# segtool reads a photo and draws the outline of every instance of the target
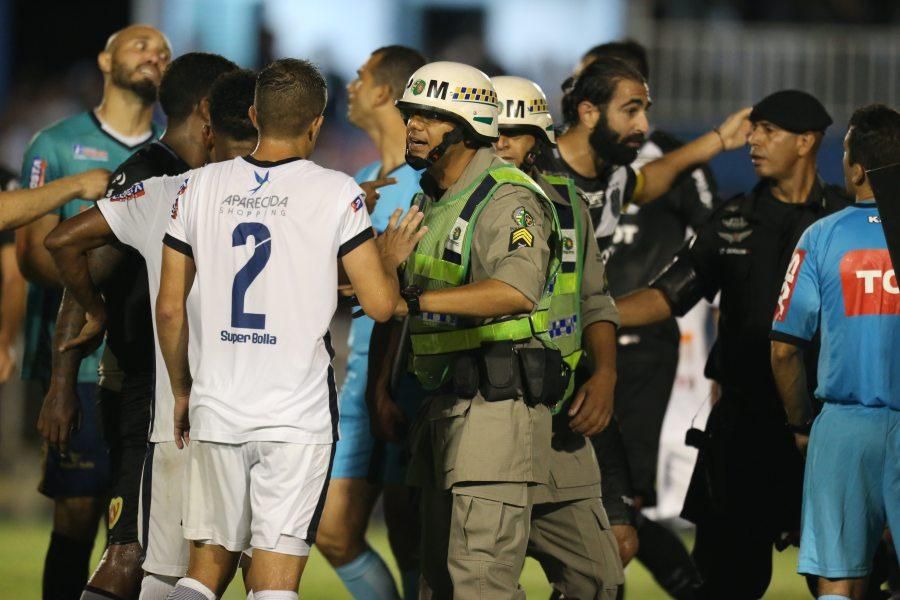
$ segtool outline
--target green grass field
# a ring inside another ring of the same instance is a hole
[[[42,564],[50,529],[49,523],[0,521],[0,600],[39,598]],[[301,588],[301,598],[308,600],[325,599],[329,600],[350,599],[349,595],[332,570],[315,550],[305,572]],[[779,600],[808,600],[809,595],[801,578],[795,574],[797,558],[796,548],[776,555],[773,582],[766,597]],[[666,597],[646,570],[635,561],[627,569],[627,600],[652,600]],[[549,596],[550,588],[538,564],[529,559],[520,581],[529,598],[545,599]],[[389,561],[391,568],[396,569],[391,559],[386,536],[383,529],[374,526],[370,532],[370,543]],[[235,582],[224,597],[228,600],[243,600],[245,595],[239,583]],[[99,556],[99,548],[95,553],[95,563]]]

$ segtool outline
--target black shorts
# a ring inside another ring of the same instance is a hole
[[[680,335],[675,320],[648,327],[621,329],[618,333],[618,338],[632,343],[617,345],[617,382],[615,390],[615,411],[621,430],[635,494],[643,498],[643,506],[654,506],[656,502],[656,481],[660,436],[677,371]]]
[[[100,403],[104,424],[104,432],[110,448],[111,481],[109,495],[108,523],[110,544],[125,544],[138,542],[138,509],[141,477],[148,441],[150,422],[150,409],[154,394],[154,378],[152,374],[137,376],[126,376],[121,393],[101,390]]]
[[[76,389],[81,411],[80,427],[71,436],[67,453],[63,456],[55,449],[45,445],[41,480],[38,489],[43,495],[53,499],[72,497],[95,497],[105,495],[109,484],[109,455],[101,428],[99,413],[97,406],[97,392],[98,386],[94,383],[78,383]],[[42,390],[45,397],[47,382],[42,382]]]

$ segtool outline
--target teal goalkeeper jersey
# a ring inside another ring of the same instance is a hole
[[[38,132],[29,145],[24,157],[21,178],[22,188],[34,188],[59,178],[98,168],[113,171],[135,151],[160,135],[162,129],[154,124],[150,136],[130,147],[103,129],[92,110],[58,122]],[[62,290],[50,289],[29,283],[25,329],[25,351],[23,361],[22,379],[49,380],[51,369],[51,353],[57,313],[61,299]],[[98,381],[98,366],[103,350],[103,346],[81,362],[78,379],[79,383],[89,383]],[[69,202],[51,213],[66,219],[92,206],[92,202],[77,199]]]

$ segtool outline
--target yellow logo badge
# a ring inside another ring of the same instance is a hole
[[[527,228],[521,227],[520,228],[513,230],[510,235],[508,251],[512,251],[518,248],[525,247],[532,247],[534,240],[533,235]]]
[[[116,524],[121,516],[123,508],[123,497],[115,497],[110,502],[108,510],[108,527],[113,528]]]

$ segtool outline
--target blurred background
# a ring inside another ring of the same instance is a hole
[[[874,101],[900,106],[900,3],[895,0],[529,0],[95,0],[80,2],[60,0],[0,0],[0,163],[18,172],[26,145],[34,133],[53,122],[96,105],[102,88],[95,58],[109,34],[129,23],[144,22],[160,28],[171,40],[175,56],[193,49],[220,53],[246,67],[256,68],[283,56],[310,58],[326,73],[330,85],[327,118],[315,157],[316,162],[351,173],[377,156],[367,136],[347,123],[345,86],[375,47],[397,43],[417,47],[432,60],[454,60],[475,65],[490,75],[515,73],[541,83],[558,117],[561,85],[585,50],[598,43],[628,37],[647,45],[650,57],[651,125],[689,139],[718,124],[725,115],[781,88],[801,88],[819,97],[835,119],[820,154],[821,175],[828,182],[841,182],[841,139],[853,108]],[[40,454],[34,426],[40,399],[26,394],[20,381],[5,383],[0,401],[0,597],[37,597],[38,585],[49,525],[50,503],[35,492]],[[702,422],[710,388],[700,373],[707,348],[706,320],[702,315],[686,333],[680,372],[662,446],[660,485],[676,486],[690,473],[692,456],[680,449],[684,431],[692,421]],[[755,183],[746,149],[721,155],[712,164],[722,197],[729,197]],[[781,555],[769,598],[809,597],[795,574],[796,554]],[[663,597],[640,567],[629,568],[629,598]],[[318,592],[307,597],[339,597],[343,590],[333,575]],[[678,490],[658,507],[663,518],[678,515]],[[525,577],[531,590],[549,590],[532,563]],[[339,359],[345,356],[346,324],[343,317],[335,323]],[[332,576],[324,564],[316,564],[315,570]],[[376,545],[383,543],[383,531],[375,530]]]

